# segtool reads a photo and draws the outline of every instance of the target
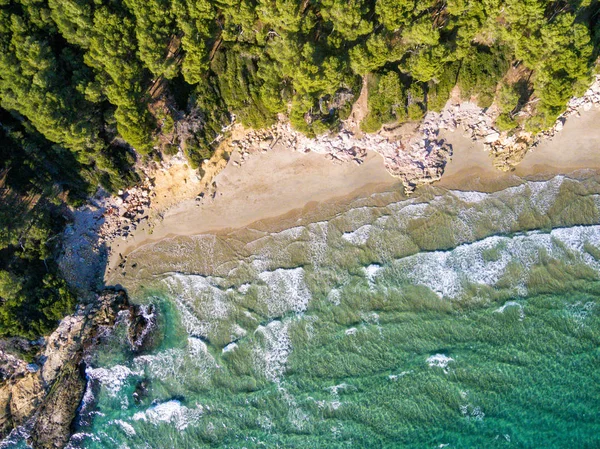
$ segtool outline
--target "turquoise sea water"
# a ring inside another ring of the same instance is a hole
[[[71,448],[253,448],[257,447],[339,448],[598,448],[600,442],[600,178],[589,175],[578,180],[560,176],[544,182],[522,181],[495,193],[451,191],[429,188],[408,199],[391,192],[355,201],[316,222],[302,221],[277,231],[255,228],[221,236],[207,235],[168,240],[131,256],[124,281],[136,302],[156,304],[158,312],[157,346],[147,353],[133,354],[122,324],[93,357],[87,372],[91,380]]]

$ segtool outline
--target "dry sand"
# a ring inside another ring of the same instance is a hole
[[[226,167],[214,178],[217,188],[214,199],[209,198],[199,202],[192,198],[188,188],[183,196],[173,193],[176,205],[164,212],[162,221],[158,222],[153,229],[138,229],[126,240],[113,241],[106,278],[110,279],[110,274],[120,262],[120,255],[125,256],[140,247],[168,237],[216,232],[244,227],[260,220],[278,217],[313,203],[325,202],[353,195],[357,196],[401,187],[400,183],[385,170],[381,156],[371,152],[360,167],[352,163],[336,164],[315,153],[302,154],[277,146],[266,153],[255,154],[240,167],[232,162],[241,160],[235,152]],[[600,169],[600,126],[600,110],[594,109],[567,121],[562,131],[555,137],[542,143],[527,155],[514,172],[504,173],[494,168],[489,153],[483,152],[483,145],[464,137],[459,130],[453,133],[448,132],[443,135],[453,146],[454,154],[437,186],[456,189],[491,191],[519,181],[519,177],[548,177],[561,173],[567,174],[580,169]]]
[[[454,189],[490,191],[495,190],[512,182],[518,182],[518,178],[546,178],[559,174],[567,174],[584,169],[600,170],[600,109],[593,109],[582,113],[580,117],[570,117],[566,122],[563,129],[552,138],[544,140],[535,148],[529,151],[513,172],[507,173],[494,168],[490,154],[483,150],[483,145],[479,142],[475,142],[463,136],[460,132],[444,132],[440,135],[453,145],[453,158],[446,166],[443,177],[436,185]]]

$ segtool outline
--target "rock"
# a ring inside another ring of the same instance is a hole
[[[109,290],[98,296],[95,304],[87,308],[81,308],[76,314],[63,319],[56,330],[48,337],[46,347],[42,356],[38,358],[39,363],[43,363],[41,369],[35,364],[26,364],[0,349],[0,372],[4,381],[0,386],[0,438],[6,436],[14,427],[22,425],[26,422],[32,426],[30,443],[36,448],[63,448],[70,436],[72,422],[75,416],[86,387],[86,380],[84,374],[79,368],[85,352],[94,348],[100,326],[113,324],[119,310],[127,304],[126,292]]]
[[[130,323],[128,330],[128,338],[130,345],[134,352],[140,352],[150,350],[156,342],[156,335],[152,332],[156,327],[156,312],[154,307],[151,303],[150,305],[135,305],[130,308],[130,313],[132,317]]]
[[[146,398],[148,394],[148,389],[149,383],[150,382],[145,379],[144,379],[137,382],[134,393],[132,395],[134,399],[135,402],[139,404],[140,403]]]
[[[39,375],[31,373],[31,374],[20,379],[14,384],[11,390],[10,409],[11,416],[14,424],[21,425],[33,412],[41,402],[45,393],[41,379]]]
[[[564,126],[564,122],[562,119],[558,119],[554,127],[554,130],[558,132],[562,131],[562,130]]]
[[[38,415],[30,437],[30,443],[37,449],[50,449],[63,448],[69,440],[71,433],[71,425],[76,415],[77,410],[85,392],[86,384],[85,378],[80,369],[79,364],[75,361],[71,361],[62,368],[59,378],[38,411]]]
[[[45,384],[49,385],[53,383],[64,364],[80,349],[81,338],[86,318],[83,316],[68,316],[61,321],[58,327],[50,336],[44,353],[45,361],[41,370],[41,377]]]
[[[13,421],[12,416],[10,412],[11,388],[9,384],[5,384],[0,387],[0,439],[3,439],[10,432],[13,427]]]
[[[485,136],[484,141],[486,143],[491,143],[496,141],[500,138],[500,134],[497,132],[491,132]]]

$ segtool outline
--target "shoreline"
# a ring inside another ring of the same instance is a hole
[[[300,153],[278,147],[267,153],[254,155],[242,165],[234,165],[240,158],[239,153],[233,153],[228,164],[214,179],[217,187],[213,198],[203,198],[202,202],[195,198],[183,200],[166,211],[161,219],[151,230],[141,229],[134,231],[127,240],[113,241],[106,271],[106,280],[124,258],[139,248],[173,237],[212,233],[221,233],[245,227],[261,221],[276,219],[312,205],[341,200],[402,187],[402,183],[387,172],[381,156],[374,152],[369,153],[362,164],[336,163],[317,153]],[[260,176],[269,176],[268,181]]]
[[[218,234],[250,226],[261,221],[276,221],[314,205],[329,203],[341,203],[377,192],[402,190],[402,182],[387,172],[381,156],[374,151],[368,151],[362,164],[335,161],[315,152],[303,153],[290,150],[280,145],[267,152],[260,152],[244,159],[244,155],[234,150],[224,169],[214,177],[212,198],[188,199],[178,202],[168,209],[153,228],[136,230],[125,240],[112,241],[104,278],[108,286],[121,261],[138,249],[170,238],[203,234]],[[595,108],[581,114],[580,118],[567,120],[562,130],[551,137],[543,139],[537,147],[529,151],[516,169],[510,172],[503,172],[494,167],[490,153],[485,151],[483,142],[472,140],[460,131],[444,131],[439,135],[453,147],[453,154],[446,166],[441,178],[434,186],[449,189],[491,191],[517,183],[519,179],[542,179],[588,169],[600,171],[600,129],[592,125],[600,119],[600,110]]]

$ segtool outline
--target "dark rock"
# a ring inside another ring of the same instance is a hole
[[[130,307],[131,319],[128,331],[128,338],[131,348],[136,352],[142,352],[150,350],[155,344],[156,337],[152,330],[156,328],[156,309],[154,305],[151,304],[147,305],[135,305]]]
[[[139,381],[136,385],[135,390],[133,394],[134,401],[139,404],[144,401],[144,400],[148,395],[149,381],[145,379]]]

